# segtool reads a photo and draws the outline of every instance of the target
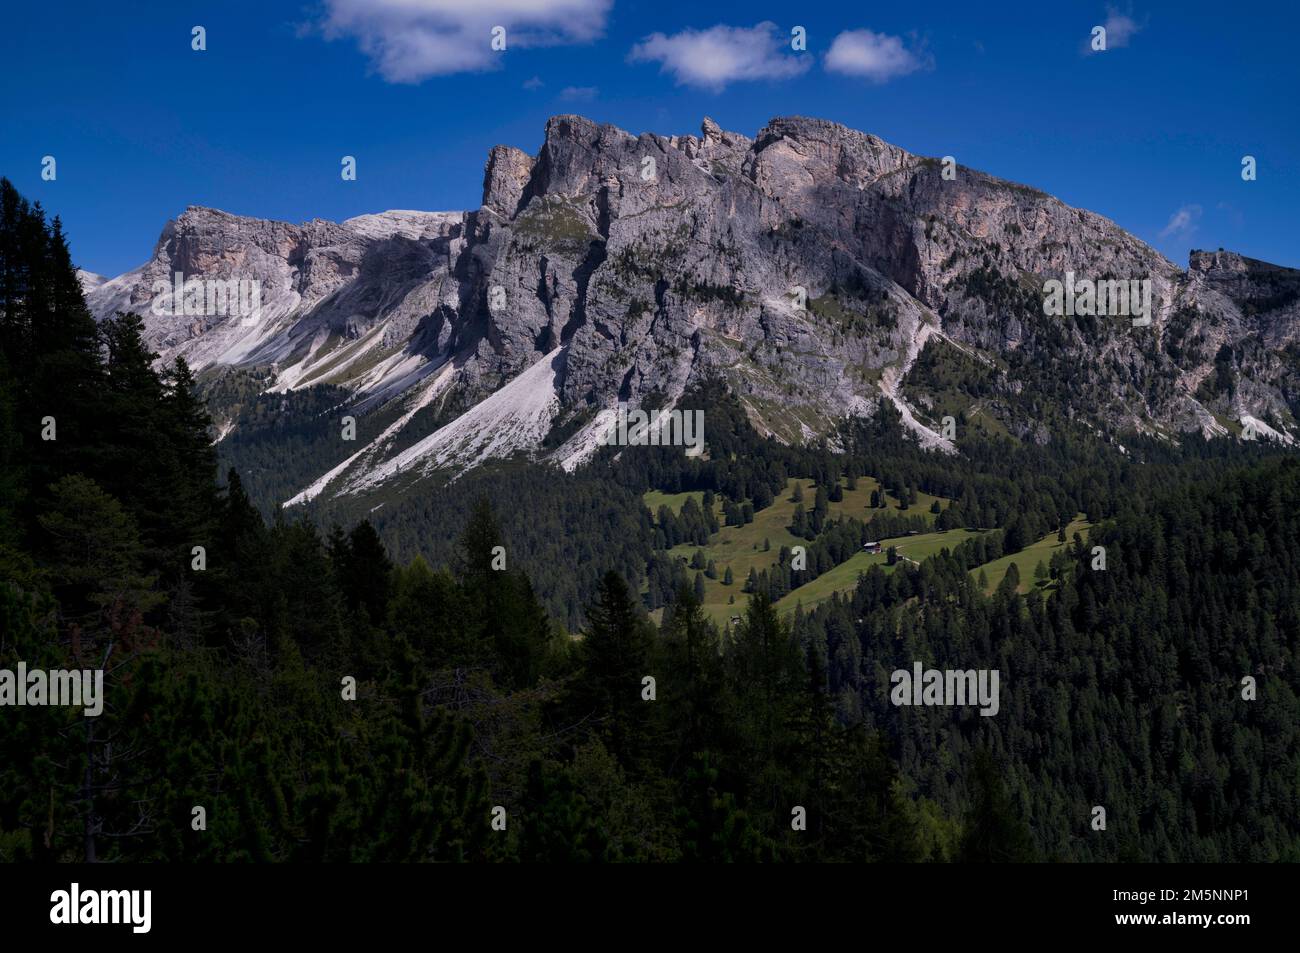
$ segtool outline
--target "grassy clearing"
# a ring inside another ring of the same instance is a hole
[[[673,512],[679,514],[688,498],[693,498],[697,506],[703,508],[703,491],[691,491],[680,493],[670,494],[652,490],[643,495],[644,504],[649,508],[652,515],[657,514],[660,508],[666,505]]]
[[[983,404],[978,402],[967,414],[967,422],[971,425],[979,428],[991,436],[1000,436],[1015,440],[1016,439],[1010,432],[1002,421],[987,411]]]
[[[882,552],[874,554],[859,552],[845,562],[786,595],[777,605],[782,612],[793,612],[798,604],[807,610],[829,599],[834,592],[850,592],[856,587],[858,576],[875,564],[890,573],[895,568],[887,565],[887,549],[893,545],[901,556],[919,563],[946,548],[950,550],[963,541],[981,534],[964,528],[946,531],[882,540]]]
[[[695,572],[689,564],[697,549],[702,549],[705,562],[714,560],[718,579],[705,578],[704,609],[706,616],[723,625],[733,616],[742,615],[750,597],[742,590],[751,568],[760,572],[773,568],[782,546],[808,545],[808,541],[788,531],[797,504],[791,499],[797,482],[802,488],[804,510],[811,511],[817,491],[814,482],[807,479],[790,479],[770,507],[756,513],[753,522],[744,526],[722,526],[703,548],[688,543],[674,547],[670,554],[688,563],[688,576],[693,580]],[[931,525],[936,516],[928,511],[936,499],[944,508],[951,502],[918,491],[916,503],[904,512],[898,509],[898,500],[888,493],[889,510],[870,510],[870,496],[880,486],[874,478],[860,477],[854,490],[845,489],[842,501],[828,503],[831,518],[850,516],[866,522],[877,512],[921,515]],[[934,537],[948,537],[950,542],[936,546],[934,553],[944,545],[954,545],[967,535],[966,530],[901,538],[899,551],[919,560],[931,554],[926,548]],[[701,506],[703,492],[671,494],[651,491],[642,498],[653,514],[664,504],[679,512],[687,497],[692,495]],[[851,589],[856,583],[858,569],[854,568],[845,587]],[[733,571],[733,582],[729,587],[722,582],[728,567]],[[722,500],[715,500],[715,514],[722,525]],[[866,555],[858,554],[849,563]]]
[[[1016,564],[1020,578],[1019,593],[1026,593],[1035,585],[1034,574],[1035,568],[1040,561],[1049,566],[1054,553],[1072,541],[1074,533],[1078,532],[1086,539],[1092,524],[1078,515],[1066,528],[1066,543],[1059,542],[1055,532],[1046,536],[1017,553],[997,559],[971,570],[971,575],[977,579],[981,571],[985,574],[988,584],[986,592],[994,592],[1004,579],[1011,565]]]
[[[756,513],[753,522],[744,526],[722,526],[703,548],[688,543],[675,547],[670,553],[687,564],[688,578],[693,579],[696,571],[688,567],[698,548],[706,561],[714,561],[717,579],[704,578],[705,592],[703,607],[706,615],[721,626],[744,612],[750,598],[742,589],[751,569],[761,572],[775,566],[781,548],[809,544],[787,530],[797,504],[792,499],[796,482],[802,489],[804,510],[811,510],[817,489],[813,481],[806,479],[791,480],[769,508]],[[814,580],[786,595],[777,605],[782,613],[792,613],[799,604],[808,610],[829,599],[834,592],[846,593],[854,590],[859,575],[875,564],[890,573],[894,567],[886,566],[888,547],[895,546],[900,556],[918,563],[981,533],[966,528],[881,539],[882,552],[874,554],[861,552]],[[976,579],[982,571],[987,579],[987,592],[994,592],[1013,563],[1017,565],[1021,580],[1018,591],[1026,594],[1035,584],[1033,572],[1040,561],[1048,565],[1054,553],[1064,546],[1053,532],[1013,555],[1002,557],[969,571]],[[853,490],[844,489],[843,501],[828,503],[832,518],[850,516],[867,522],[876,512],[918,514],[932,525],[936,516],[928,511],[936,499],[944,509],[951,501],[918,492],[917,504],[901,512],[896,497],[886,494],[891,508],[880,512],[870,509],[870,496],[880,485],[874,478],[861,477]],[[703,505],[702,491],[670,494],[650,490],[643,500],[653,514],[664,505],[678,513],[688,497]],[[1077,531],[1086,538],[1092,525],[1079,514],[1066,529],[1067,543]],[[722,499],[715,500],[715,515],[722,524]],[[728,566],[734,579],[729,587],[723,581]]]

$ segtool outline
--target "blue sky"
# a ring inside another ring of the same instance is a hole
[[[1300,19],[1292,4],[1140,3],[866,4],[593,0],[330,0],[318,3],[244,2],[162,4],[123,2],[9,4],[0,39],[0,172],[65,222],[78,266],[112,276],[145,261],[164,223],[192,203],[282,220],[335,219],[392,208],[451,210],[478,207],[486,151],[499,142],[535,151],[547,116],[572,111],[637,132],[696,133],[703,115],[751,136],[773,115],[821,116],[870,132],[920,155],[953,155],[959,163],[1028,184],[1110,217],[1184,266],[1189,248],[1222,248],[1300,268],[1300,109],[1300,58],[1294,50]],[[358,180],[345,183],[338,172],[344,154],[357,157]],[[1091,30],[1107,24],[1108,50],[1089,52]],[[1244,155],[1257,157],[1258,180],[1241,180]],[[491,51],[493,25],[506,26],[506,51]],[[790,30],[805,27],[807,51],[790,50]],[[206,28],[206,51],[190,48],[195,24]],[[46,154],[58,161],[55,181],[40,177]]]

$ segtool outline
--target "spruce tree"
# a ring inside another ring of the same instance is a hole
[[[625,582],[617,573],[607,572],[602,579],[596,602],[588,609],[588,625],[581,645],[582,683],[578,693],[587,710],[599,720],[601,734],[609,750],[629,770],[640,770],[648,741],[647,729],[650,707],[641,697],[643,677],[650,675],[654,646],[653,629]]]

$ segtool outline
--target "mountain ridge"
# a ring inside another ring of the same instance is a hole
[[[1300,393],[1298,272],[1224,252],[1194,252],[1183,270],[1109,220],[1017,183],[907,152],[878,138],[819,118],[775,117],[751,138],[703,120],[699,136],[638,135],[574,115],[552,116],[537,156],[500,144],[488,152],[480,208],[462,212],[387,211],[336,222],[280,223],[194,206],[165,226],[149,262],[123,275],[88,285],[87,300],[98,319],[125,308],[143,310],[150,342],[165,361],[182,356],[198,369],[262,368],[275,394],[327,383],[344,388],[361,421],[360,449],[311,495],[364,491],[377,473],[453,470],[521,452],[571,468],[588,460],[617,405],[671,407],[692,382],[718,376],[735,392],[758,430],[788,442],[819,439],[846,415],[870,415],[883,399],[893,403],[921,444],[950,453],[959,449],[941,430],[938,395],[912,392],[908,373],[925,348],[946,345],[996,370],[992,412],[1017,439],[1044,439],[1044,410],[1106,430],[1213,436],[1241,430],[1290,442]],[[1104,317],[1043,315],[1044,283],[1067,274],[1151,282],[1158,302],[1148,328]],[[229,315],[151,315],[157,283],[176,274],[215,282],[249,277],[262,283],[261,311],[251,325]],[[530,372],[551,360],[550,397],[523,385],[453,430],[456,420]],[[407,442],[402,430],[431,421],[447,432]],[[391,406],[395,421],[367,432],[365,414]],[[219,421],[223,438],[240,424],[232,417]],[[503,429],[497,436],[473,429],[476,421]],[[284,502],[299,501],[319,480]]]

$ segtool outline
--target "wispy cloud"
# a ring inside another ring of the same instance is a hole
[[[599,91],[597,87],[582,87],[570,86],[564,88],[560,93],[560,98],[569,101],[589,102],[593,100],[597,97]]]
[[[933,66],[933,60],[921,51],[908,48],[901,37],[860,29],[842,32],[835,37],[825,58],[825,67],[828,71],[849,76],[864,78],[876,83],[881,83]]]
[[[324,0],[326,15],[317,28],[327,39],[354,38],[377,72],[390,83],[416,83],[436,75],[493,69],[500,65],[502,53],[491,48],[494,27],[505,27],[506,49],[593,42],[603,34],[612,0],[379,0]]]
[[[1226,215],[1234,228],[1241,228],[1245,222],[1244,216],[1240,209],[1231,203],[1222,201],[1216,204],[1216,209]]]
[[[1119,12],[1114,6],[1107,6],[1107,19],[1101,24],[1106,32],[1106,46],[1107,50],[1122,48],[1128,46],[1134,35],[1143,28],[1130,15]],[[1083,47],[1088,54],[1101,52],[1093,49],[1090,34],[1089,39],[1084,42]]]
[[[1161,238],[1188,238],[1194,233],[1202,216],[1203,210],[1199,204],[1189,204],[1181,207],[1172,214],[1167,224],[1159,234]]]
[[[534,90],[544,86],[544,82],[537,76],[533,76],[522,84],[523,88],[529,90]]]
[[[732,82],[741,81],[789,79],[808,70],[810,62],[808,55],[791,53],[788,38],[769,20],[750,28],[719,25],[703,31],[690,29],[671,35],[655,32],[633,47],[628,57],[631,62],[659,62],[663,72],[672,74],[679,85],[693,85],[717,91]]]

